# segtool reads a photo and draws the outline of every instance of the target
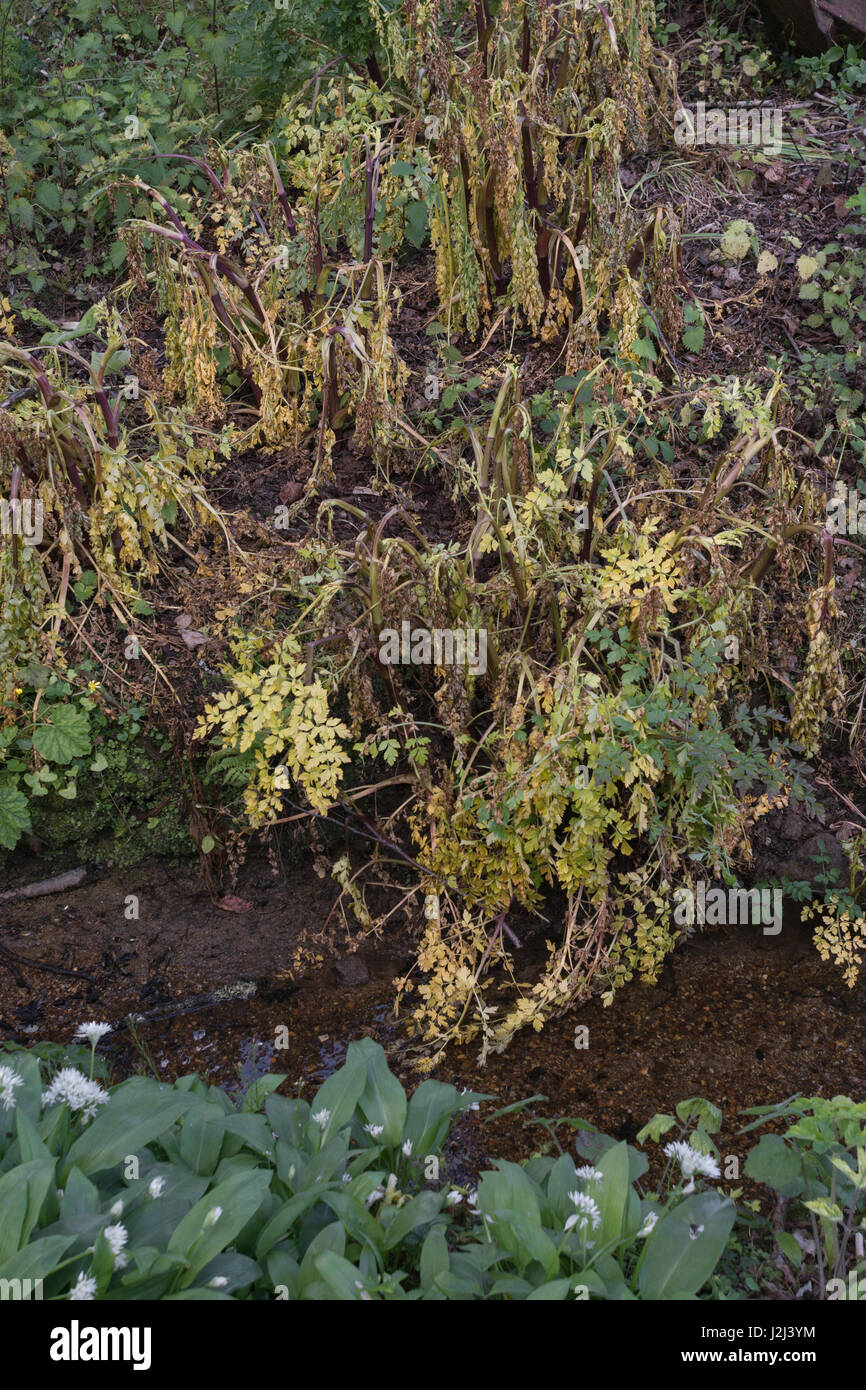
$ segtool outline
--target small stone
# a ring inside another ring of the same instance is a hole
[[[335,967],[340,983],[347,986],[359,986],[368,982],[370,978],[368,970],[358,955],[353,954],[337,961]]]

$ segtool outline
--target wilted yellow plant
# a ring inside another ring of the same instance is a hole
[[[854,988],[858,980],[862,961],[862,954],[866,949],[866,917],[861,913],[852,910],[850,905],[843,904],[838,895],[829,893],[823,902],[814,900],[802,908],[801,917],[802,921],[815,920],[815,925],[813,937],[814,943],[822,960],[830,961],[842,970],[844,979],[849,988]]]
[[[815,590],[809,597],[806,614],[809,643],[803,675],[792,697],[791,737],[802,746],[807,756],[815,756],[820,745],[823,727],[828,715],[838,707],[843,686],[843,678],[839,648],[829,629],[831,621],[839,617],[840,611],[834,597],[835,580],[831,579],[829,583]]]
[[[300,785],[313,809],[325,815],[339,795],[343,767],[350,757],[340,740],[349,740],[349,728],[330,713],[327,688],[318,677],[309,682],[297,640],[287,635],[266,647],[263,638],[240,637],[233,643],[232,660],[223,669],[231,687],[206,706],[194,732],[197,740],[213,735],[219,750],[247,757],[244,808],[251,825],[260,826],[277,817],[293,780]]]

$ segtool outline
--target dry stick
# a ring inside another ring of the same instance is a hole
[[[815,777],[816,782],[827,787],[852,811],[862,820],[866,822],[866,817],[847,796],[840,792],[826,778],[820,777]]]
[[[0,902],[10,901],[17,898],[33,898],[55,893],[79,886],[86,877],[87,871],[85,867],[79,867],[54,877],[5,891],[0,894]]]

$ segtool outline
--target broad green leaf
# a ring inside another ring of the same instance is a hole
[[[547,1282],[534,1289],[532,1293],[528,1295],[526,1301],[562,1301],[567,1297],[572,1286],[572,1281],[566,1278]]]
[[[122,1084],[112,1094],[108,1103],[71,1147],[64,1164],[61,1179],[76,1165],[86,1174],[95,1173],[118,1164],[128,1155],[135,1154],[152,1141],[161,1137],[182,1114],[198,1103],[195,1097],[174,1091],[147,1078],[135,1077]]]
[[[674,1298],[696,1294],[712,1273],[724,1249],[734,1221],[735,1209],[732,1203],[715,1192],[703,1192],[689,1196],[661,1218],[648,1238],[638,1283],[641,1295],[644,1299]]]
[[[209,1176],[213,1174],[219,1162],[225,1132],[225,1116],[220,1107],[210,1103],[204,1103],[191,1109],[184,1118],[180,1139],[179,1151],[182,1161],[198,1175]]]
[[[384,1249],[388,1250],[393,1249],[401,1243],[409,1233],[421,1226],[431,1223],[441,1212],[444,1198],[442,1192],[424,1191],[402,1206],[388,1228],[384,1243]]]
[[[318,1274],[317,1263],[318,1257],[329,1251],[344,1257],[346,1237],[345,1229],[339,1220],[324,1227],[311,1241],[301,1263],[298,1282],[299,1291],[302,1295]]]
[[[286,1074],[268,1074],[256,1079],[246,1092],[244,1096],[241,1108],[242,1113],[256,1113],[262,1110],[268,1096],[280,1086],[286,1079]]]
[[[805,1189],[801,1160],[797,1152],[778,1135],[770,1134],[762,1136],[757,1146],[748,1154],[744,1167],[745,1176],[768,1185],[785,1197],[800,1196]]]
[[[310,1106],[311,1117],[308,1132],[318,1137],[319,1147],[323,1146],[351,1121],[357,1103],[366,1083],[366,1058],[350,1063],[348,1059],[341,1068],[327,1079],[316,1095]]]
[[[603,1154],[596,1165],[603,1175],[603,1182],[594,1185],[590,1194],[597,1203],[602,1217],[600,1229],[591,1237],[602,1244],[616,1239],[621,1235],[627,1215],[630,1190],[630,1171],[628,1147],[626,1141],[620,1141]]]
[[[356,1058],[366,1065],[366,1082],[358,1103],[368,1123],[384,1126],[384,1131],[377,1141],[385,1147],[394,1147],[401,1143],[407,1111],[407,1099],[402,1085],[389,1069],[383,1048],[369,1038],[359,1042],[350,1044],[347,1050],[347,1060]]]
[[[40,1208],[50,1186],[54,1182],[55,1160],[51,1157],[35,1159],[18,1165],[0,1178],[0,1264],[4,1263],[29,1241],[30,1234],[37,1221]]]
[[[782,1252],[795,1268],[799,1268],[802,1262],[803,1252],[798,1242],[790,1232],[778,1231],[775,1236],[777,1244]]]
[[[0,1279],[45,1279],[61,1261],[69,1247],[76,1239],[74,1233],[41,1238],[29,1243],[0,1265]]]
[[[429,1289],[439,1275],[446,1273],[449,1269],[450,1259],[444,1228],[435,1225],[428,1233],[422,1247],[420,1261],[420,1281],[422,1289]]]
[[[676,1107],[677,1116],[682,1123],[686,1123],[689,1119],[696,1118],[710,1134],[716,1133],[720,1130],[723,1116],[721,1110],[703,1097],[693,1097],[679,1103]]]
[[[362,1293],[364,1292],[358,1269],[334,1250],[326,1250],[315,1258],[315,1267],[337,1301],[360,1301]]]
[[[35,190],[36,199],[41,206],[50,212],[59,212],[61,204],[61,193],[57,185],[41,179],[37,184]]]
[[[547,1192],[549,1204],[557,1219],[562,1222],[574,1211],[574,1205],[569,1196],[572,1191],[587,1191],[593,1198],[599,1185],[595,1182],[588,1184],[577,1178],[575,1165],[569,1154],[563,1154],[556,1160],[549,1174]]]
[[[91,746],[87,714],[68,705],[59,705],[51,711],[50,722],[37,727],[33,735],[33,744],[40,756],[50,762],[65,765],[90,752]]]
[[[415,247],[419,249],[423,246],[427,236],[429,214],[426,202],[422,200],[415,200],[406,205],[406,224],[405,231],[407,240]]]
[[[275,1211],[259,1234],[255,1251],[256,1258],[260,1260],[298,1223],[304,1214],[322,1200],[322,1192],[318,1190],[313,1192],[302,1192],[292,1197]]]
[[[168,1244],[168,1252],[184,1256],[190,1266],[181,1282],[183,1287],[194,1280],[198,1272],[220,1252],[230,1245],[259,1208],[270,1184],[271,1174],[265,1170],[245,1170],[237,1173],[216,1185],[199,1200],[174,1231]]]
[[[27,797],[16,788],[8,784],[0,786],[0,847],[13,850],[22,833],[31,831],[32,827],[29,814]]]
[[[413,1155],[417,1158],[438,1152],[448,1131],[450,1120],[461,1108],[460,1096],[454,1087],[428,1078],[416,1089],[409,1102],[403,1139],[413,1141]]]

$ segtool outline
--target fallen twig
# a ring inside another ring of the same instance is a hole
[[[66,976],[91,983],[95,983],[92,977],[82,972],[71,970],[31,958],[19,955],[0,944],[0,955],[18,964],[35,968]]]
[[[0,894],[0,903],[19,898],[34,898],[59,892],[79,886],[86,879],[87,871],[85,867],[79,867],[54,877],[5,891]]]

